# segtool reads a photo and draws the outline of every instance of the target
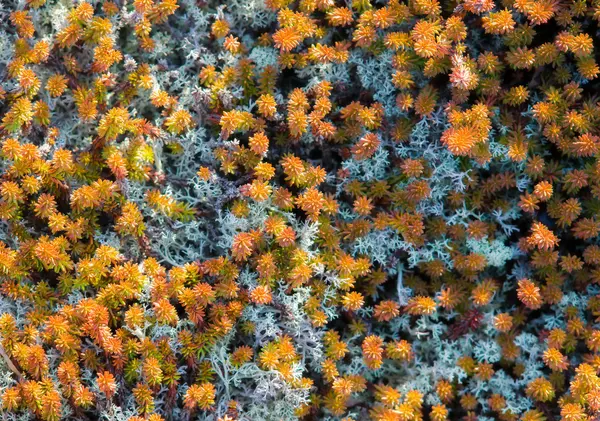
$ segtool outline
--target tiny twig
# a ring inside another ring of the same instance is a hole
[[[4,360],[8,367],[17,377],[19,381],[23,381],[23,376],[22,374],[14,364],[2,346],[1,344],[0,346],[0,355]]]

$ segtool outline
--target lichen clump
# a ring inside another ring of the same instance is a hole
[[[2,420],[218,421],[359,420],[389,421],[450,420],[593,421],[600,411],[600,118],[598,54],[594,45],[600,19],[600,2],[593,0],[226,0],[107,0],[4,0],[0,5],[0,402]]]

